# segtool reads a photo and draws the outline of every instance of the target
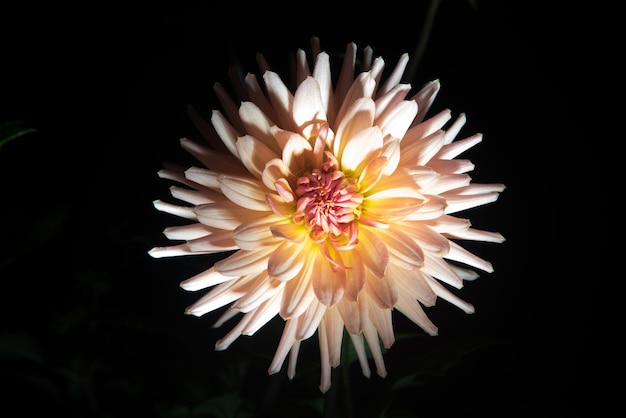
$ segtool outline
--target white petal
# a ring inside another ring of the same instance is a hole
[[[188,279],[187,279],[180,283],[180,286],[184,289],[188,291],[196,291],[222,283],[228,281],[236,279],[231,276],[227,276],[215,271],[214,267],[211,268]]]
[[[222,141],[227,148],[234,156],[239,157],[236,147],[237,138],[241,135],[240,134],[219,111],[213,111],[212,113],[211,122]]]
[[[266,269],[267,269],[267,263],[270,256],[274,251],[276,247],[266,247],[255,251],[239,250],[233,254],[222,260],[218,261],[214,264],[215,270],[223,274],[233,276],[239,276],[257,273]]]
[[[245,101],[240,104],[239,113],[245,128],[245,132],[249,135],[256,138],[267,147],[276,152],[280,151],[271,132],[271,127],[276,123],[267,117],[255,103]]]
[[[313,77],[307,77],[298,87],[295,93],[293,103],[293,118],[298,127],[299,131],[303,131],[304,127],[312,123],[326,122],[326,115],[325,108],[320,91],[320,87],[317,82]]]
[[[257,139],[246,134],[237,140],[236,147],[241,159],[241,161],[252,175],[258,179],[262,178],[265,167],[268,162],[279,157],[277,153],[269,147]]]
[[[379,128],[375,126],[364,129],[355,133],[344,141],[344,148],[341,157],[341,170],[350,174],[355,173],[358,175],[365,167],[370,159],[379,156],[383,145],[383,137]]]
[[[258,211],[271,211],[265,200],[265,190],[261,182],[248,178],[222,175],[218,177],[221,190],[225,196],[238,205],[251,210]]]
[[[153,203],[154,207],[158,210],[167,213],[180,217],[196,221],[198,220],[194,212],[192,207],[182,206],[172,204],[158,200],[154,200]]]

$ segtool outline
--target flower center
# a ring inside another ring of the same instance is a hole
[[[293,216],[294,223],[305,225],[309,231],[309,236],[314,242],[321,243],[328,240],[336,250],[347,250],[352,248],[357,244],[358,230],[358,220],[361,214],[362,195],[358,193],[355,179],[346,178],[343,172],[337,169],[339,163],[331,154],[329,160],[324,163],[321,168],[316,168],[309,174],[298,179],[296,192],[297,198],[296,210]]]

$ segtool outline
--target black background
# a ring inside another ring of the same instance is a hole
[[[136,8],[109,5],[14,7],[3,6],[1,32],[0,122],[20,120],[37,130],[5,144],[0,150],[0,184],[2,188],[0,376],[4,382],[1,405],[21,411],[20,416],[45,412],[81,417],[159,416],[338,416],[415,417],[469,413],[485,417],[586,416],[587,411],[600,411],[608,403],[600,395],[606,369],[602,336],[597,330],[600,292],[593,276],[564,266],[588,263],[559,249],[564,227],[561,203],[571,188],[564,149],[587,134],[581,120],[579,60],[584,37],[572,8],[545,7],[545,1],[441,1],[427,47],[411,82],[414,88],[437,77],[443,86],[431,113],[446,108],[468,114],[463,134],[484,133],[484,141],[466,154],[477,165],[471,177],[478,183],[503,182],[507,187],[497,202],[469,213],[475,227],[501,232],[508,240],[502,244],[476,244],[467,247],[493,263],[496,271],[466,285],[458,294],[477,308],[471,316],[444,302],[426,311],[441,330],[438,337],[426,337],[400,314],[394,317],[398,340],[385,356],[389,377],[362,378],[356,362],[338,368],[331,392],[320,394],[316,336],[303,344],[297,377],[288,382],[284,371],[269,377],[266,371],[280,336],[280,323],[274,322],[251,337],[242,337],[225,352],[215,352],[212,347],[227,330],[210,328],[217,315],[200,318],[185,316],[182,310],[200,296],[178,288],[179,282],[211,265],[211,258],[153,259],[146,254],[151,247],[168,244],[160,231],[180,221],[155,210],[153,199],[168,199],[168,183],[155,176],[164,161],[192,162],[178,144],[179,137],[199,137],[185,113],[189,103],[205,115],[218,106],[211,88],[215,81],[226,82],[227,65],[238,61],[246,71],[257,72],[254,57],[260,51],[275,70],[286,75],[287,54],[301,48],[308,51],[310,38],[315,35],[335,60],[352,40],[361,48],[369,44],[391,69],[403,51],[414,55],[429,3],[358,5],[351,10],[311,3],[305,8],[236,4],[184,3]]]

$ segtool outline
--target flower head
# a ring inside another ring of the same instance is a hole
[[[473,306],[457,297],[450,288],[461,288],[464,280],[476,279],[475,269],[491,272],[493,265],[464,249],[458,242],[463,240],[503,242],[502,234],[472,228],[469,220],[451,214],[495,201],[504,188],[503,184],[473,184],[468,174],[474,167],[470,160],[454,158],[481,141],[480,133],[455,141],[466,119],[462,113],[453,122],[449,109],[425,118],[441,84],[432,80],[412,95],[410,85],[399,82],[409,59],[404,53],[387,79],[382,81],[384,59],[373,59],[369,47],[364,51],[362,72],[355,69],[357,45],[348,43],[339,78],[332,80],[329,55],[320,50],[317,38],[312,39],[312,71],[302,50],[296,52],[295,90],[290,90],[259,54],[263,84],[251,73],[241,80],[239,106],[219,83],[214,88],[224,111],[214,110],[209,126],[191,109],[191,114],[208,143],[201,143],[183,138],[180,144],[204,165],[185,169],[167,167],[159,175],[180,184],[171,188],[172,195],[184,205],[155,201],[156,209],[191,220],[190,224],[165,228],[164,235],[178,243],[149,250],[153,258],[234,251],[205,271],[180,283],[188,291],[212,288],[186,310],[197,317],[229,305],[215,325],[219,326],[238,315],[238,321],[215,346],[223,351],[241,335],[251,335],[278,315],[285,325],[268,373],[278,373],[289,353],[288,376],[294,377],[300,343],[317,333],[321,359],[321,391],[330,388],[330,369],[339,365],[344,332],[352,340],[364,375],[371,375],[365,347],[369,347],[378,376],[387,375],[380,344],[387,349],[394,343],[392,311],[399,311],[432,336],[437,334],[437,328],[423,311],[439,297],[471,314]]]

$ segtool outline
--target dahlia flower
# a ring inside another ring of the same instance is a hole
[[[289,354],[287,376],[294,378],[300,343],[317,333],[321,363],[320,391],[326,392],[331,384],[331,368],[339,365],[343,336],[350,337],[364,375],[371,376],[366,343],[378,376],[387,376],[382,347],[389,348],[394,342],[392,311],[400,312],[431,336],[439,331],[423,310],[441,298],[470,314],[475,308],[453,292],[478,276],[476,270],[493,272],[492,264],[463,248],[458,241],[503,242],[502,234],[473,228],[469,220],[452,214],[496,201],[504,184],[473,184],[468,174],[474,167],[471,161],[455,157],[482,141],[481,133],[455,141],[466,120],[463,113],[453,120],[449,109],[425,118],[441,86],[435,79],[414,93],[400,80],[410,57],[403,53],[388,77],[383,79],[384,59],[374,58],[369,47],[363,51],[362,68],[356,69],[357,46],[349,42],[338,79],[332,80],[329,54],[321,50],[317,37],[312,39],[312,68],[303,49],[295,54],[294,90],[289,88],[259,53],[257,57],[263,82],[248,73],[234,89],[239,95],[236,102],[219,82],[213,87],[224,111],[214,110],[208,125],[192,107],[189,114],[207,141],[202,143],[183,137],[180,145],[202,163],[185,169],[167,165],[158,176],[178,184],[169,189],[178,203],[153,201],[157,210],[190,220],[182,226],[167,227],[163,232],[173,245],[150,249],[151,257],[164,257],[231,252],[204,271],[181,282],[182,288],[189,291],[209,290],[185,311],[198,317],[228,306],[216,322],[216,327],[239,315],[238,321],[216,344],[216,351],[228,348],[240,335],[253,335],[277,315],[285,324],[268,372],[279,372]]]

